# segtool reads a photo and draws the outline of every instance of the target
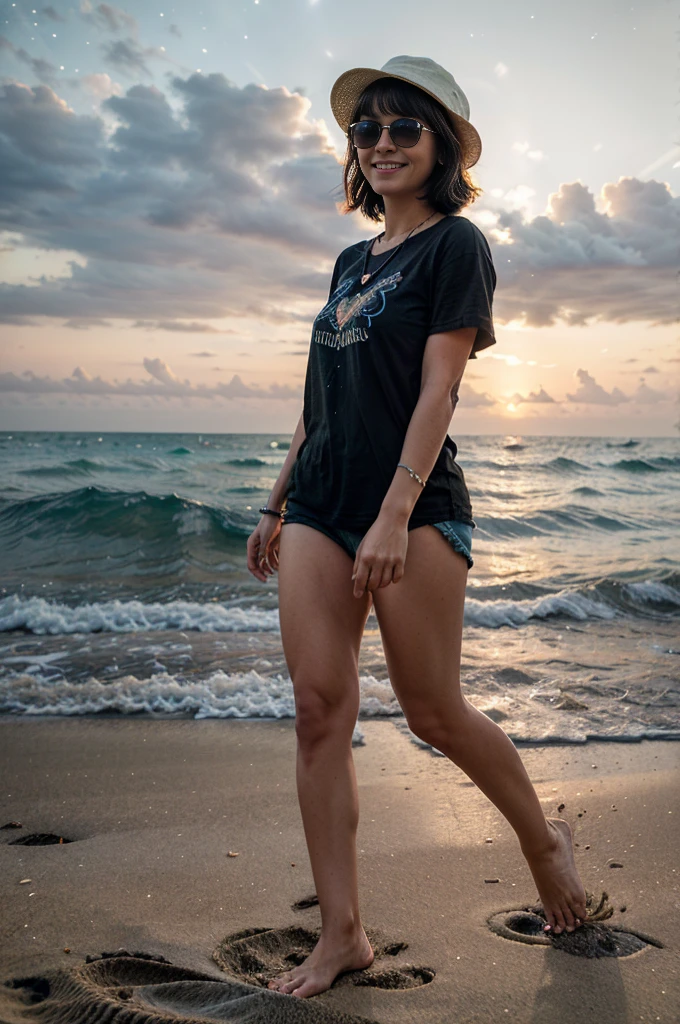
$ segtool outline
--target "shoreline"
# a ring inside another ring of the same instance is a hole
[[[234,715],[226,716],[214,715],[197,718],[190,712],[170,712],[166,714],[146,711],[138,712],[101,711],[101,712],[68,714],[63,712],[52,714],[41,714],[0,712],[0,728],[6,723],[26,722],[85,721],[102,721],[193,722],[219,722],[272,724],[295,721],[295,715],[267,716],[262,715],[246,716]],[[584,748],[594,744],[617,744],[632,745],[644,743],[680,743],[680,729],[676,732],[657,730],[649,730],[654,735],[590,735],[583,739],[573,739],[562,737],[545,737],[537,739],[512,739],[513,744],[519,749],[566,747]],[[359,713],[357,724],[373,722],[397,723],[405,727],[406,721],[404,714],[371,715]],[[416,745],[429,752],[431,748],[414,736]],[[444,756],[436,752],[434,756]]]

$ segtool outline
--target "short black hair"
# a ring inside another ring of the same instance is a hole
[[[437,156],[443,160],[443,164],[437,163],[423,187],[424,191],[418,198],[426,201],[439,213],[454,214],[475,201],[484,191],[473,183],[467,169],[462,166],[461,147],[452,119],[443,105],[416,86],[393,77],[383,77],[369,84],[359,97],[349,122],[355,123],[365,111],[376,110],[383,114],[398,112],[403,116],[413,116],[436,131]],[[380,221],[384,216],[384,202],[382,196],[374,191],[361,170],[356,149],[348,138],[343,177],[345,202],[342,213],[350,213],[359,208],[369,220]]]

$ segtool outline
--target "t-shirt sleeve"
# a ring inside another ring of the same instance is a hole
[[[496,343],[492,314],[493,296],[496,284],[496,275],[488,244],[479,229],[474,229],[465,239],[463,252],[457,251],[454,240],[445,245],[436,253],[433,274],[428,335],[468,327],[479,327],[469,359],[477,358],[475,353]]]

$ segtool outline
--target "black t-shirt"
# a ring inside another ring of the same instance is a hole
[[[491,309],[496,276],[488,243],[480,229],[464,216],[449,216],[408,238],[383,270],[362,287],[360,281],[368,240],[343,249],[335,264],[328,301],[314,321],[306,374],[303,417],[305,434],[287,486],[287,497],[315,510],[330,526],[363,532],[376,520],[397,468],[409,423],[419,397],[424,349],[430,334],[468,327],[479,327],[470,358],[495,343]],[[457,445],[447,434],[433,469],[410,515],[409,529],[454,518],[473,524],[471,502],[461,467],[456,463]],[[368,259],[367,272],[373,272],[387,260],[391,249]]]

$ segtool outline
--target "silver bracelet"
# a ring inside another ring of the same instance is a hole
[[[425,483],[419,475],[415,471],[405,464],[400,462],[397,467],[403,467],[408,471],[412,478],[416,479],[423,488],[425,487]]]

